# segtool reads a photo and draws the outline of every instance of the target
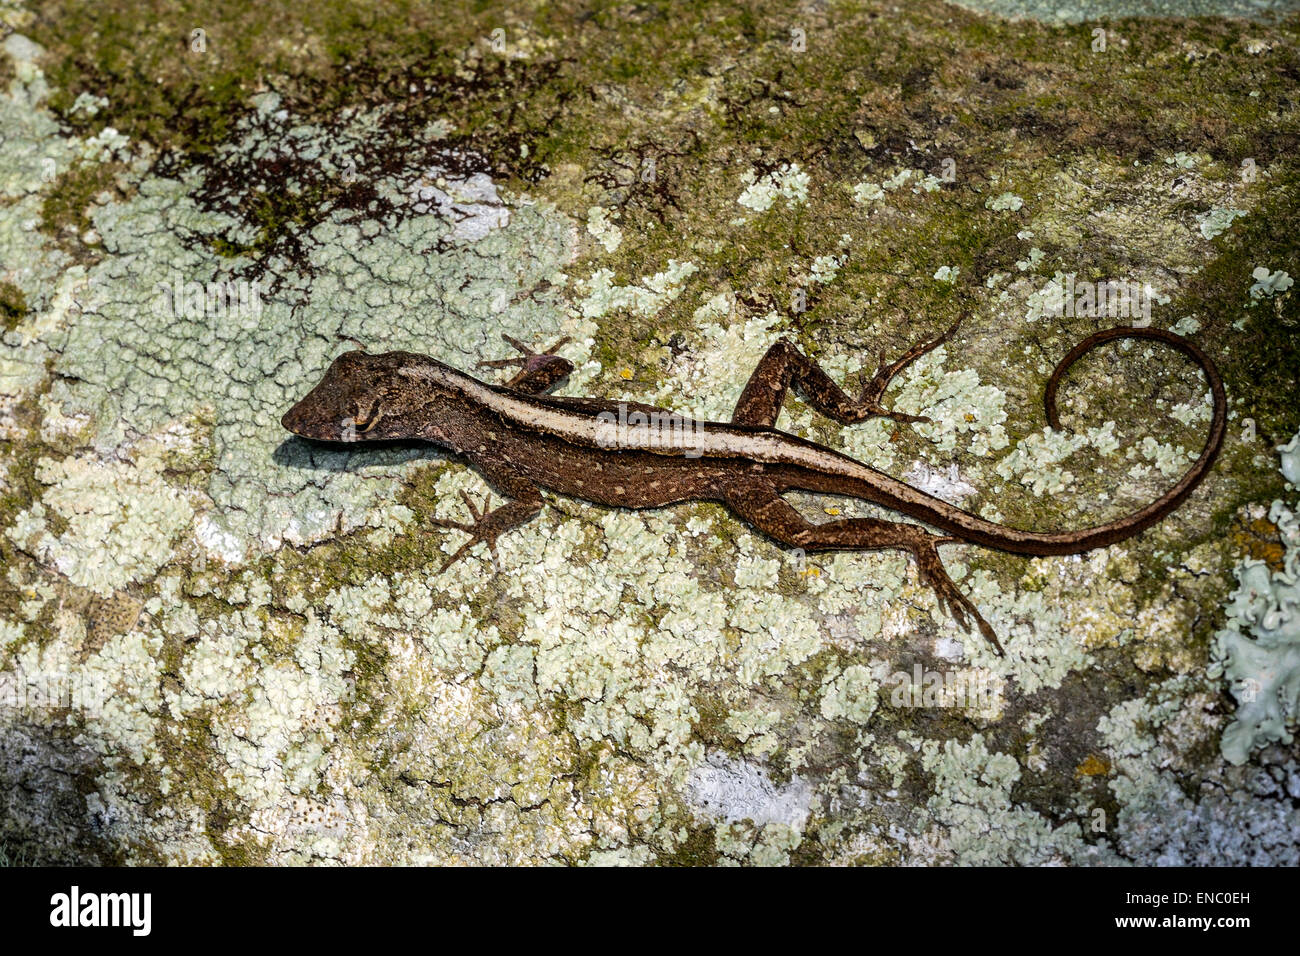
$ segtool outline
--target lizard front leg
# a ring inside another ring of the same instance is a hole
[[[504,385],[509,388],[531,394],[543,393],[569,374],[575,366],[568,360],[555,354],[559,348],[569,341],[567,337],[560,339],[544,352],[538,353],[511,336],[503,334],[503,339],[522,354],[520,356],[479,362],[478,366],[483,368],[520,367],[520,371]]]
[[[893,363],[881,362],[874,376],[857,399],[853,399],[836,384],[819,365],[788,340],[781,339],[771,346],[751,375],[733,412],[732,423],[774,427],[787,391],[792,386],[798,389],[808,402],[821,413],[843,424],[856,424],[872,416],[887,417],[900,422],[927,422],[928,418],[889,411],[880,403],[884,392],[894,377],[913,361],[942,344],[953,334],[960,323],[956,323],[939,337],[912,347]]]
[[[494,487],[508,495],[511,499],[498,508],[489,510],[490,493],[485,495],[481,512],[467,492],[460,492],[474,520],[468,523],[436,518],[430,522],[434,527],[453,528],[467,532],[471,537],[443,563],[437,573],[441,573],[466,554],[471,547],[481,542],[486,544],[497,562],[496,539],[503,533],[527,521],[540,511],[543,503],[539,489],[531,482],[506,466],[491,460],[471,458],[471,463]]]
[[[872,550],[898,548],[910,551],[917,564],[921,581],[934,590],[940,602],[963,628],[969,630],[972,622],[1001,655],[1005,653],[993,629],[970,600],[959,590],[946,571],[937,550],[938,546],[956,539],[936,535],[916,525],[866,518],[848,518],[817,524],[808,521],[768,483],[753,481],[725,486],[721,498],[729,508],[755,528],[782,544],[811,551],[838,550]]]

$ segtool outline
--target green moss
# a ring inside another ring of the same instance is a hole
[[[115,179],[121,168],[118,163],[79,163],[64,171],[46,194],[42,203],[40,225],[42,231],[57,239],[66,239],[71,232],[79,236],[92,227],[89,212],[95,197],[102,192],[114,189]]]
[[[223,237],[214,238],[211,243],[214,252],[224,257],[260,256],[269,252],[279,243],[291,235],[300,235],[309,231],[325,219],[333,203],[347,194],[347,184],[322,182],[311,184],[300,190],[275,190],[248,194],[241,205],[244,220],[258,229],[258,235],[250,244],[242,245],[233,243]]]
[[[1241,419],[1252,418],[1262,441],[1269,445],[1284,444],[1300,427],[1300,410],[1293,397],[1300,392],[1300,296],[1293,291],[1273,299],[1253,300],[1248,295],[1253,268],[1260,266],[1281,270],[1300,261],[1300,169],[1290,162],[1281,166],[1262,191],[1259,207],[1214,241],[1220,253],[1190,280],[1186,293],[1177,303],[1184,312],[1198,316],[1206,327],[1205,336],[1223,344],[1215,351],[1235,410]],[[1272,469],[1251,468],[1280,490],[1280,476]]]
[[[717,866],[720,856],[717,848],[714,825],[687,825],[685,839],[678,843],[671,853],[661,854],[657,861],[660,866],[699,866],[708,867]]]
[[[354,654],[354,662],[349,675],[354,682],[355,689],[351,697],[342,701],[342,715],[337,726],[349,728],[348,735],[353,740],[371,739],[383,731],[380,722],[385,713],[384,702],[390,692],[388,672],[389,655],[385,649],[374,643],[344,636],[342,647]]]
[[[579,217],[594,199],[617,207],[628,239],[616,255],[600,259],[626,282],[683,250],[703,265],[690,290],[724,280],[742,293],[751,311],[777,306],[804,337],[835,330],[866,301],[888,298],[887,325],[898,315],[934,314],[937,304],[927,279],[936,264],[958,265],[977,278],[1006,263],[1015,217],[991,217],[981,209],[983,185],[997,166],[1013,179],[1045,153],[1099,149],[1124,157],[1174,146],[1235,160],[1240,130],[1249,130],[1257,163],[1289,154],[1295,138],[1273,117],[1293,52],[1278,73],[1251,65],[1248,83],[1262,95],[1245,97],[1239,55],[1186,61],[1185,41],[1231,52],[1249,27],[1234,23],[1142,21],[1129,46],[1099,57],[1084,26],[1010,25],[929,2],[891,10],[891,30],[879,30],[876,9],[837,9],[834,18],[806,17],[808,53],[792,51],[789,15],[761,4],[697,3],[691,17],[661,2],[615,12],[562,2],[535,13],[526,25],[481,4],[362,4],[344,13],[280,4],[275,18],[254,5],[153,1],[148,6],[159,27],[135,38],[136,7],[89,13],[74,4],[55,3],[37,38],[58,52],[60,96],[91,88],[109,96],[111,119],[129,134],[201,151],[226,136],[232,104],[245,102],[261,75],[285,74],[286,105],[313,116],[380,97],[401,81],[405,127],[436,116],[454,121],[461,141],[486,149],[505,172],[528,182],[571,162],[583,167],[581,183],[553,176],[549,190],[566,210]],[[809,206],[761,218],[741,243],[730,226],[739,172],[795,160],[809,166],[817,183],[842,181],[911,163],[934,173],[945,155],[956,160],[959,178],[940,208],[890,224],[867,223],[845,195],[814,197]],[[638,374],[653,374],[658,350],[687,325],[696,300],[689,292],[649,322],[604,324],[594,356],[610,369],[630,364]],[[223,256],[261,252],[294,226],[311,226],[331,203],[327,188],[259,195],[245,210],[260,234],[248,247],[214,241]],[[788,296],[811,256],[824,252],[831,229],[853,236],[853,260],[833,293],[811,292],[810,312],[791,316]],[[508,50],[529,49],[526,60],[503,57],[489,49],[487,37],[503,28]],[[924,250],[925,259],[898,282],[899,250]],[[189,30],[207,25],[208,53],[190,51]],[[669,84],[678,119],[665,130],[660,108]],[[865,151],[849,132],[867,130],[874,145]],[[650,181],[637,174],[652,160],[658,174]],[[592,93],[612,83],[618,98]],[[1220,108],[1204,109],[1207,94]]]
[[[13,331],[25,317],[28,311],[28,307],[25,296],[20,288],[10,282],[0,282],[0,324],[6,332]]]
[[[694,738],[711,750],[722,751],[735,758],[743,758],[743,747],[737,740],[735,734],[728,726],[728,721],[732,707],[724,698],[716,694],[706,693],[692,696],[691,704],[698,716],[692,723],[692,731]]]
[[[4,480],[0,487],[0,529],[10,527],[19,514],[32,506],[43,495],[44,487],[36,476],[37,461],[51,452],[40,439],[40,397],[48,392],[51,382],[47,379],[36,393],[16,403],[9,412],[11,423],[10,437],[0,440],[0,453],[6,464]],[[0,575],[0,613],[10,620],[17,619],[20,605],[30,597],[6,575]],[[19,568],[35,571],[35,561],[15,545],[8,535],[0,533],[0,565],[7,569]],[[43,612],[42,618],[27,625],[27,639],[43,643],[52,636],[49,629],[50,615]],[[67,521],[51,510],[46,516],[47,524],[55,535],[63,532]]]
[[[0,56],[0,89],[7,89],[10,83],[16,76],[12,59],[8,56]]]
[[[50,76],[57,89],[51,105],[65,112],[81,91],[106,96],[111,104],[96,120],[108,119],[129,136],[174,149],[207,152],[227,137],[242,105],[267,77],[293,76],[300,83],[314,82],[356,90],[348,81],[348,66],[372,53],[375,62],[388,64],[387,76],[399,76],[417,52],[427,56],[430,34],[449,39],[456,27],[473,22],[450,13],[441,16],[433,5],[408,2],[313,6],[283,2],[267,5],[247,0],[232,3],[209,0],[148,0],[144,3],[110,3],[91,11],[81,4],[60,0],[45,7],[31,34],[53,53]],[[469,38],[464,30],[457,37],[463,43]],[[204,31],[201,45],[193,31]],[[141,21],[150,23],[150,30],[140,30]]]
[[[160,790],[161,776],[150,767],[137,768],[135,774],[156,812],[161,812],[174,802],[178,790],[203,813],[205,833],[223,865],[264,865],[268,859],[268,852],[245,835],[231,840],[230,832],[247,826],[250,817],[245,804],[222,776],[226,762],[216,743],[211,714],[204,710],[188,715],[179,721],[179,733],[159,735],[158,745],[163,757],[163,765],[171,768],[171,792],[165,796]]]

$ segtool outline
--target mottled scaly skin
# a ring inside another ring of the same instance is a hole
[[[570,363],[553,352],[534,353],[510,339],[523,355],[483,365],[519,364],[521,371],[504,386],[492,386],[422,355],[398,351],[376,355],[354,350],[337,358],[318,385],[282,418],[285,428],[303,437],[328,441],[423,438],[463,455],[509,502],[491,511],[468,501],[474,524],[439,523],[471,532],[471,539],[449,559],[448,565],[480,540],[492,547],[500,534],[534,515],[542,507],[541,488],[611,506],[651,508],[689,500],[718,500],[761,532],[788,546],[814,550],[908,549],[916,559],[922,576],[963,625],[970,618],[997,647],[992,629],[946,574],[937,552],[938,545],[959,541],[1021,554],[1058,556],[1113,544],[1152,526],[1179,505],[1207,473],[1223,441],[1226,404],[1222,381],[1211,359],[1185,338],[1159,329],[1119,327],[1091,335],[1068,353],[1049,378],[1045,398],[1049,423],[1060,429],[1055,400],[1059,379],[1078,358],[1097,345],[1124,337],[1158,340],[1193,358],[1204,371],[1213,393],[1213,417],[1203,453],[1173,488],[1145,507],[1114,522],[1076,531],[1045,533],[1010,529],[953,506],[844,455],[774,428],[784,397],[795,386],[817,410],[847,425],[878,415],[911,422],[917,418],[890,412],[880,404],[885,388],[904,366],[952,336],[955,326],[940,337],[912,348],[895,362],[883,364],[857,400],[842,391],[819,366],[786,340],[774,344],[751,375],[729,423],[694,421],[648,405],[541,394],[572,371]],[[941,530],[940,536],[913,524],[858,517],[812,525],[780,495],[794,489],[858,497],[896,510]]]

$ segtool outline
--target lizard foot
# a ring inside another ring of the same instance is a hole
[[[491,553],[495,566],[500,567],[499,556],[496,549],[496,540],[499,535],[510,527],[510,524],[493,520],[499,511],[489,511],[490,493],[484,495],[482,510],[477,507],[468,492],[462,490],[460,493],[473,518],[472,522],[462,522],[446,519],[431,519],[430,524],[435,527],[456,529],[468,533],[471,537],[443,563],[437,572],[440,574],[465,555],[471,547],[479,543],[486,543]]]
[[[973,623],[986,640],[990,642],[1000,656],[1005,656],[1005,652],[993,628],[980,613],[972,601],[962,593],[945,569],[937,550],[938,545],[948,543],[959,543],[957,539],[949,537],[932,538],[913,548],[922,582],[933,589],[941,606],[946,609],[960,626],[969,632]]]
[[[520,354],[507,359],[491,359],[478,363],[478,368],[519,368],[519,374],[506,383],[507,388],[522,389],[526,392],[542,392],[573,370],[573,363],[554,353],[570,340],[565,336],[545,351],[540,352],[534,351],[514,337],[502,333],[502,337]]]
[[[507,383],[507,387],[532,393],[544,391],[570,373],[573,368],[572,363],[555,353],[569,341],[568,337],[561,338],[543,352],[538,353],[520,341],[507,334],[503,334],[503,339],[518,351],[521,355],[502,359],[479,361],[478,367],[487,368],[520,367],[519,373]]]
[[[956,331],[963,320],[959,319],[939,336],[929,341],[920,343],[910,348],[898,359],[893,362],[881,361],[874,376],[861,393],[860,402],[867,406],[872,415],[889,418],[902,423],[928,423],[932,421],[928,416],[915,416],[886,410],[881,403],[884,393],[894,378],[916,359],[933,350],[948,340]]]
[[[503,332],[502,338],[509,344],[522,354],[518,357],[510,357],[503,359],[482,361],[478,362],[478,367],[501,367],[526,365],[530,359],[538,359],[547,356],[554,356],[558,349],[569,342],[570,338],[566,336],[560,339],[543,352],[538,353],[517,339]]]

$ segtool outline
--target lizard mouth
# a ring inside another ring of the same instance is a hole
[[[304,413],[303,402],[298,402],[281,417],[281,425],[288,431],[303,438],[316,438],[309,426],[307,417]]]

